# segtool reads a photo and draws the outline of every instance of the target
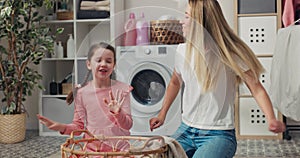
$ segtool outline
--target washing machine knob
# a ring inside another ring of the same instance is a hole
[[[148,55],[151,54],[151,49],[148,48],[144,50],[144,53]]]

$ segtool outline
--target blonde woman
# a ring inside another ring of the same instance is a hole
[[[199,158],[211,158],[232,157],[235,155],[237,143],[236,143],[234,119],[234,107],[235,89],[236,85],[244,81],[247,85],[256,101],[264,113],[268,122],[269,130],[276,133],[285,131],[285,125],[276,119],[270,99],[264,88],[259,81],[259,76],[264,70],[252,51],[231,29],[227,23],[217,0],[189,0],[185,13],[185,18],[181,21],[186,42],[185,44],[180,44],[177,49],[175,68],[170,82],[167,89],[162,108],[158,116],[150,120],[150,126],[151,130],[159,127],[163,124],[168,111],[174,99],[184,84],[182,106],[182,123],[173,136],[183,147],[188,157]]]

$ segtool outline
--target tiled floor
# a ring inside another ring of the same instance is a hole
[[[42,158],[49,157],[54,158],[59,157],[59,154],[60,146],[66,139],[66,137],[49,137],[51,136],[44,137],[38,136],[38,131],[27,131],[26,136],[26,140],[22,142],[15,144],[0,144],[0,158]],[[262,157],[277,158],[281,157],[288,158],[300,158],[300,134],[291,134],[292,138],[291,140],[238,140],[238,147],[235,158],[248,157]]]
[[[248,157],[259,157],[277,158],[281,157],[286,158],[300,158],[300,136],[298,133],[297,135],[293,135],[291,140],[238,140],[238,146],[237,150],[236,155],[237,158]]]
[[[56,136],[58,137],[52,137],[48,136],[44,137],[38,136],[38,131],[27,131],[25,141],[19,143],[13,144],[0,144],[0,158],[44,158],[56,153],[60,150],[60,145],[64,142],[65,142],[66,137],[62,137]]]

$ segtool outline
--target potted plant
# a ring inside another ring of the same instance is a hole
[[[39,9],[45,6],[50,7],[52,3],[51,0],[8,0],[0,2],[0,10],[1,8],[0,17],[0,96],[1,100],[0,104],[1,108],[0,115],[0,142],[5,143],[14,143],[19,142],[25,139],[25,130],[26,132],[25,123],[25,107],[23,104],[27,97],[31,95],[33,89],[37,88],[44,89],[39,83],[43,76],[36,70],[32,68],[33,64],[38,65],[46,53],[53,51],[54,35],[51,35],[50,28],[43,24],[41,22],[44,17],[40,14]]]

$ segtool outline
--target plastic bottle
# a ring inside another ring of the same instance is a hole
[[[57,58],[57,43],[58,42],[54,41],[53,48],[53,53],[51,54],[51,58]]]
[[[52,82],[50,82],[50,95],[56,95],[57,93],[57,88],[58,88],[57,84],[53,78]]]
[[[140,19],[137,21],[136,26],[137,37],[136,40],[136,45],[147,45],[149,44],[148,31],[149,25],[147,21],[146,21],[144,17],[144,13],[142,13]]]
[[[69,33],[69,38],[67,42],[67,57],[70,58],[74,58],[75,54],[75,45],[74,40],[71,33],[70,35]]]
[[[136,39],[137,35],[136,30],[136,22],[135,15],[134,13],[130,13],[128,21],[126,22],[124,27],[125,31],[125,35],[124,46],[132,46],[136,45]]]
[[[59,41],[57,47],[57,58],[63,58],[64,56],[63,47],[61,41]]]

